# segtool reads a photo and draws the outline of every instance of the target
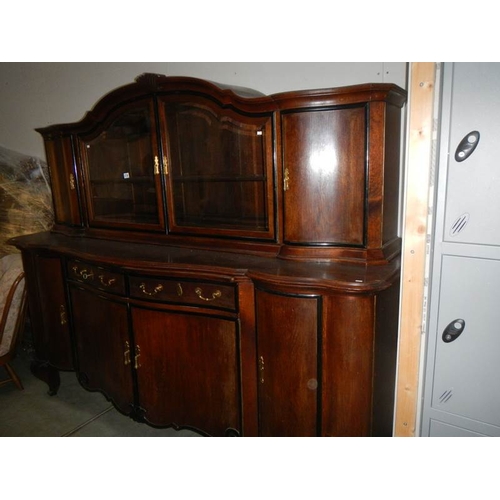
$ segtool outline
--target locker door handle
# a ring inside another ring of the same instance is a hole
[[[461,162],[467,159],[474,151],[479,143],[480,135],[478,131],[472,131],[465,136],[459,144],[456,150],[455,155],[455,161]]]
[[[464,330],[465,326],[465,321],[462,319],[456,319],[449,323],[444,330],[442,336],[442,340],[446,343],[452,342],[458,338]]]

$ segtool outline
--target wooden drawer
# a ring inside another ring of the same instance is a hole
[[[68,278],[74,281],[88,284],[94,287],[114,294],[125,295],[125,280],[124,275],[108,269],[81,261],[75,260],[69,260],[67,266],[68,274]]]
[[[157,301],[216,308],[232,310],[236,309],[235,287],[230,285],[225,285],[217,283],[207,282],[186,281],[170,279],[135,276],[129,277],[130,291],[130,296],[132,297]]]

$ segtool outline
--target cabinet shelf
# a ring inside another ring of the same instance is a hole
[[[199,183],[208,182],[206,183],[223,182],[235,183],[242,182],[264,182],[267,180],[265,176],[232,176],[234,175],[218,176],[195,175],[191,176],[174,177],[172,182],[179,183]]]
[[[151,177],[131,177],[127,179],[120,178],[116,179],[92,179],[90,184],[99,185],[103,185],[126,184],[150,184],[154,185],[154,179]]]
[[[227,217],[215,217],[211,216],[203,217],[188,217],[190,216],[177,219],[178,224],[182,226],[193,227],[198,227],[201,225],[237,230],[241,228],[246,228],[258,231],[263,231],[268,229],[266,224],[267,220],[265,217],[256,218],[256,217],[251,218],[237,217],[231,219]]]

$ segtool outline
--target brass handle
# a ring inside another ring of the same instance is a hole
[[[75,266],[72,268],[74,273],[77,277],[80,277],[85,280],[90,279],[92,279],[93,281],[94,276],[93,272],[86,270],[88,269],[79,270],[77,266]]]
[[[259,373],[260,383],[264,383],[264,360],[263,356],[260,356],[259,359]]]
[[[130,356],[130,346],[128,341],[125,342],[126,347],[126,351],[124,353],[124,363],[125,365],[129,365],[131,363]]]
[[[180,283],[177,283],[177,287],[176,285],[177,290],[177,294],[180,298],[183,294],[183,290],[182,287]]]
[[[60,305],[60,323],[61,325],[65,325],[67,322],[67,317],[65,307],[64,305]]]
[[[138,344],[136,347],[134,361],[134,368],[137,369],[141,366],[138,360],[138,359],[140,355],[140,347]]]
[[[75,178],[74,174],[71,173],[69,177],[69,181],[70,187],[71,190],[75,190],[76,188],[75,182]]]
[[[159,175],[159,160],[158,156],[155,156],[154,159],[154,173],[155,175]]]
[[[152,292],[148,292],[146,289],[146,285],[145,283],[141,283],[140,286],[141,291],[145,294],[149,296],[153,296],[155,295],[163,290],[163,286],[160,284],[159,284],[154,288]]]
[[[284,186],[284,191],[288,191],[289,190],[290,182],[289,172],[288,168],[285,168],[284,173],[284,178],[283,182]]]
[[[99,275],[99,279],[102,285],[106,287],[108,287],[112,285],[116,282],[116,280],[115,278],[111,278],[106,281],[105,280],[105,276],[103,275]]]
[[[168,175],[168,161],[167,156],[163,156],[163,171],[165,175]]]
[[[216,291],[212,293],[212,297],[211,298],[207,298],[203,296],[203,292],[201,288],[197,287],[195,290],[196,295],[202,300],[207,301],[212,301],[222,296],[222,292],[220,290],[216,290]]]

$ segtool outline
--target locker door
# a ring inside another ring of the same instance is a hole
[[[486,259],[445,255],[442,260],[441,287],[439,297],[439,309],[437,327],[436,349],[432,398],[432,407],[437,410],[454,414],[495,426],[500,426],[500,391],[498,387],[500,380],[500,304],[497,296],[500,279],[500,261]],[[457,322],[462,325],[454,331],[463,331],[455,336],[452,329]],[[451,340],[445,336],[448,325],[451,325]]]
[[[453,68],[453,83],[451,99],[448,162],[448,180],[446,192],[445,223],[443,229],[443,241],[492,245],[500,245],[499,217],[500,211],[500,170],[499,166],[500,108],[500,63],[454,63]],[[473,150],[472,154],[467,157],[467,150]],[[459,147],[464,139],[466,143]]]
[[[485,435],[465,429],[452,425],[443,423],[438,421],[431,421],[430,428],[430,432],[429,437],[485,437]]]

